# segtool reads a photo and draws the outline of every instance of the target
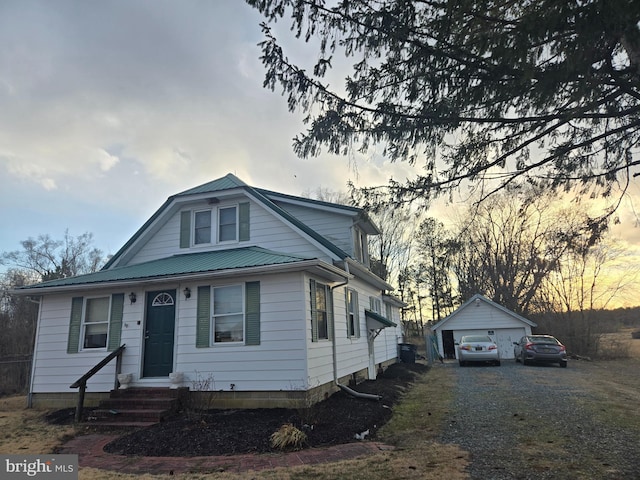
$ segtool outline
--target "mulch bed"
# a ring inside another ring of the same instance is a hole
[[[305,448],[333,445],[360,441],[354,436],[367,432],[365,439],[375,438],[378,429],[390,419],[394,406],[417,376],[427,371],[428,367],[424,364],[398,363],[391,366],[374,381],[364,381],[353,388],[358,392],[382,395],[381,401],[355,398],[342,391],[337,392],[327,399],[309,408],[301,409],[268,409],[212,410],[205,412],[184,412],[170,420],[123,435],[105,447],[105,451],[116,454],[148,456],[193,456],[226,455],[245,453],[262,453],[280,451],[271,447],[270,436],[284,424],[290,423],[306,433]],[[49,417],[50,423],[60,423],[60,419],[68,420],[69,414],[62,411]]]

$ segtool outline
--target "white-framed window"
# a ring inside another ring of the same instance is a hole
[[[234,206],[216,208],[207,210],[195,211],[193,222],[193,245],[202,245],[216,243],[233,242],[238,241],[238,207]]]
[[[346,299],[347,333],[347,337],[360,337],[359,326],[359,316],[358,293],[355,289],[347,288],[345,290]]]
[[[212,226],[212,210],[205,210],[203,211],[198,211],[194,212],[194,223],[193,242],[195,245],[204,244],[210,244],[212,236],[211,234]]]
[[[381,309],[381,301],[379,298],[372,296],[369,297],[370,303],[370,310],[376,313],[381,315],[382,314]]]
[[[385,310],[386,318],[391,321],[393,321],[393,314],[392,305],[388,303],[385,303]]]
[[[368,243],[368,238],[366,233],[359,228],[354,226],[352,230],[353,239],[354,245],[354,258],[359,262],[368,267],[370,264],[369,260]]]
[[[212,300],[213,339],[213,343],[234,342],[244,342],[244,323],[245,313],[244,288],[242,284],[222,286],[212,288],[213,302]]]
[[[327,285],[319,283],[312,279],[310,283],[311,307],[311,315],[312,341],[327,340],[330,338],[329,329],[330,299],[331,293]]]
[[[110,314],[110,296],[103,297],[86,298],[84,305],[84,309],[82,319],[82,331],[81,336],[83,349],[106,348],[107,344],[108,331]]]
[[[238,237],[238,210],[236,206],[232,206],[230,207],[223,207],[218,209],[218,242],[222,242],[237,241]]]

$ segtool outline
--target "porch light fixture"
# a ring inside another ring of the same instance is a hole
[[[135,292],[131,292],[129,295],[129,297],[131,304],[135,303],[137,299]]]
[[[191,296],[191,291],[189,287],[186,287],[183,292],[185,297],[185,300],[189,299]]]

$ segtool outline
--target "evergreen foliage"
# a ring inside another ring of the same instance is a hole
[[[637,145],[640,137],[640,2],[633,0],[568,2],[564,0],[389,0],[374,2],[366,0],[246,0],[265,16],[261,58],[266,70],[264,87],[281,90],[291,110],[305,111],[307,130],[294,139],[294,151],[303,158],[318,155],[323,149],[338,155],[383,144],[385,155],[392,160],[424,165],[424,173],[403,183],[391,181],[389,187],[396,202],[425,201],[468,180],[487,186],[487,194],[517,181],[526,181],[552,189],[582,187],[582,193],[609,195],[618,181],[625,183],[640,162]],[[289,17],[296,38],[317,46],[316,64],[307,66],[291,62],[273,30],[274,22]],[[331,86],[326,80],[339,54],[354,62],[343,86]]]

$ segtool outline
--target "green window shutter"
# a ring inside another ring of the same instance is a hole
[[[107,347],[108,351],[114,351],[120,346],[121,338],[121,333],[123,317],[124,293],[112,295],[111,306],[111,311],[109,325],[109,338]]]
[[[68,338],[67,353],[77,353],[79,350],[79,345],[82,317],[83,301],[83,297],[73,297],[72,302]]]
[[[245,345],[260,345],[260,282],[247,282],[245,286],[245,300],[246,304],[245,323]]]
[[[191,211],[182,211],[180,219],[180,248],[190,248],[191,224]]]
[[[349,294],[349,290],[346,286],[344,289],[345,305],[346,318],[347,326],[347,337],[350,337],[350,315]]]
[[[353,292],[354,296],[354,313],[355,333],[355,337],[359,338],[360,336],[360,330],[359,309],[358,292],[354,290]]]
[[[239,241],[246,241],[250,240],[250,202],[239,203]]]
[[[311,318],[312,338],[312,342],[318,342],[318,326],[317,322],[316,299],[316,281],[312,279],[310,281]]]
[[[198,286],[197,311],[196,342],[196,347],[201,348],[210,347],[210,325],[211,327],[210,300],[211,290],[209,286]]]

